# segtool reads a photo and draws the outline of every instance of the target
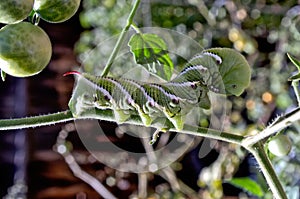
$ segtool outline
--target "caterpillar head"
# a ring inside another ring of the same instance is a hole
[[[211,48],[203,51],[203,53],[210,56],[216,60],[216,64],[218,68],[221,79],[225,91],[226,92],[222,94],[240,96],[245,89],[250,83],[251,74],[250,71],[250,67],[248,63],[244,57],[238,52],[232,49],[226,48]]]
[[[93,78],[97,78],[93,76],[89,77],[90,75],[86,73],[81,73],[77,71],[71,71],[66,73],[62,76],[73,75],[77,76],[77,80],[76,87],[72,95],[72,99],[69,101],[69,105],[70,109],[74,115],[80,116],[81,114],[87,110],[91,110],[95,108],[102,109],[106,109],[110,107],[111,107],[112,99],[111,101],[111,96],[106,90],[99,88],[97,88],[97,84],[93,83]]]

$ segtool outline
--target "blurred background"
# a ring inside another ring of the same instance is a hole
[[[272,198],[267,186],[257,167],[254,159],[238,146],[221,142],[214,145],[210,153],[203,158],[198,157],[202,140],[197,140],[179,159],[168,167],[154,173],[149,172],[140,174],[119,171],[109,167],[94,159],[81,142],[73,123],[15,131],[5,131],[0,133],[0,196],[4,198],[57,199],[80,198],[110,198],[112,194],[117,198],[259,198],[226,182],[233,177],[251,177],[262,189],[264,194],[261,198]],[[231,114],[227,119],[229,132],[245,135],[262,130],[278,115],[282,114],[296,107],[296,98],[287,79],[296,69],[287,59],[286,52],[300,59],[300,1],[252,0],[233,1],[169,0],[164,1],[150,0],[143,0],[134,21],[138,27],[160,27],[174,30],[189,36],[205,48],[214,47],[227,47],[236,49],[246,57],[252,69],[252,81],[250,86],[242,96],[229,98],[227,103],[231,109]],[[82,0],[80,9],[74,17],[64,23],[52,24],[41,21],[39,25],[49,34],[53,47],[52,60],[47,68],[37,76],[21,79],[8,76],[5,82],[0,82],[0,118],[10,118],[51,113],[68,109],[68,101],[72,92],[74,79],[61,76],[66,72],[72,70],[83,63],[86,71],[92,71],[96,67],[103,68],[103,61],[109,56],[110,48],[98,51],[91,57],[89,53],[100,43],[118,34],[125,24],[133,2],[128,0]],[[272,156],[272,161],[281,180],[291,198],[299,199],[300,171],[300,147],[299,124],[295,124],[284,132],[294,142],[290,155],[280,158]],[[122,146],[129,146],[134,150],[146,150],[144,145],[125,136],[119,137],[115,131],[117,125],[102,121],[100,123],[110,141]],[[100,146],[108,140],[97,137]],[[71,153],[63,153],[66,149]]]

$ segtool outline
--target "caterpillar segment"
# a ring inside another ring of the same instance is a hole
[[[183,127],[183,118],[181,115],[180,99],[181,100],[178,96],[176,96],[165,87],[165,88],[157,84],[144,84],[143,86],[148,94],[150,96],[154,99],[156,103],[154,106],[161,112],[162,112],[165,117],[173,124],[176,129],[181,130]]]
[[[180,79],[186,79],[189,81],[195,81],[199,80],[199,76],[201,79],[201,81],[207,88],[213,92],[217,93],[221,93],[225,94],[224,89],[222,89],[222,81],[218,81],[219,79],[223,80],[219,72],[219,67],[222,63],[222,58],[216,54],[211,52],[205,51],[203,52],[198,54],[194,56],[189,60],[185,66],[184,70],[173,80],[171,81],[178,81],[177,78],[180,77]]]
[[[102,109],[109,109],[113,110],[115,118],[118,123],[122,123],[126,121],[130,116],[129,112],[130,110],[134,110],[134,108],[130,106],[130,103],[126,103],[132,101],[132,99],[128,92],[119,84],[119,82],[112,78],[105,77],[105,78],[94,76],[87,73],[84,73],[80,75],[83,77],[89,82],[94,85],[95,85],[95,94],[92,96],[94,97],[93,102],[95,108]]]
[[[170,81],[173,82],[181,83],[188,82],[202,82],[204,85],[209,75],[207,68],[199,64],[193,65],[191,65],[187,64],[183,70],[173,79]]]
[[[153,112],[155,112],[156,111],[152,108],[149,107],[154,107],[155,102],[154,99],[150,97],[142,86],[133,80],[127,79],[120,79],[119,81],[132,97],[134,100],[132,101],[132,105],[138,113],[138,114],[141,118],[142,121],[145,126],[150,126],[153,121]],[[149,106],[150,103],[153,106]]]
[[[245,88],[249,86],[251,77],[250,67],[245,57],[240,54],[236,50],[228,48],[211,48],[203,51],[202,53],[207,55],[211,57],[215,57],[215,64],[205,66],[210,66],[208,70],[212,70],[210,73],[210,82],[206,85],[219,89],[218,93],[230,95],[240,96],[244,92]]]

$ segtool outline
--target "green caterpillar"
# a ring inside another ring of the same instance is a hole
[[[138,82],[130,79],[105,77],[96,76],[86,73],[81,73],[74,71],[65,73],[65,75],[73,74],[78,76],[81,81],[85,82],[89,89],[77,89],[77,94],[75,91],[69,104],[70,109],[75,117],[84,114],[85,110],[93,108],[102,109],[112,109],[116,120],[120,123],[125,122],[132,114],[139,115],[145,126],[149,126],[157,117],[166,117],[174,126],[178,130],[182,130],[185,119],[184,117],[193,107],[198,106],[205,109],[210,109],[210,101],[208,95],[208,91],[229,95],[240,95],[248,85],[250,81],[250,68],[244,57],[234,50],[225,48],[215,48],[206,50],[195,56],[186,64],[184,69],[174,78],[170,81],[165,83],[154,83]]]

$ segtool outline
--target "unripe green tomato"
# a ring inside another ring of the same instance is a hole
[[[75,14],[78,9],[80,4],[80,0],[35,0],[34,5],[34,11],[44,20],[48,22],[54,23],[58,23],[63,22],[69,19]]]
[[[42,71],[46,67],[50,60],[52,53],[52,49],[50,40],[47,34],[39,27],[27,22],[19,22],[21,23],[7,25],[0,29],[0,68],[6,73],[13,76],[20,77],[25,77],[34,75]]]
[[[281,134],[278,135],[273,137],[268,143],[268,150],[273,154],[276,156],[281,157],[286,155],[290,152],[292,145],[292,143],[288,136]]]
[[[31,11],[33,7],[34,0],[1,0],[0,3],[0,23],[9,24],[17,23],[23,20],[28,16]]]

